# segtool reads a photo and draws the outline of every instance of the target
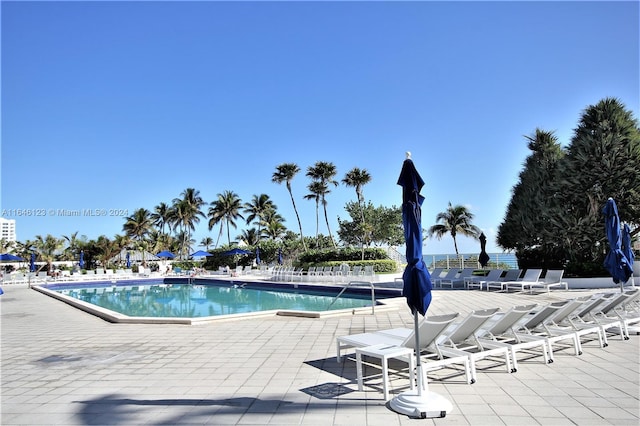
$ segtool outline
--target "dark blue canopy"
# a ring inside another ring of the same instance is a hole
[[[168,258],[174,258],[175,256],[174,254],[169,251],[165,250],[155,255],[158,257],[163,258],[163,257]]]
[[[191,257],[202,257],[211,256],[213,255],[205,251],[200,250],[193,253],[192,252]]]
[[[231,255],[242,255],[249,254],[252,252],[238,248],[234,248],[223,253],[223,254],[228,256]]]
[[[9,253],[3,253],[5,254],[0,254],[0,261],[24,261],[24,259],[18,256],[13,255]]]
[[[604,267],[609,271],[613,279],[614,283],[623,283],[629,280],[633,272],[631,265],[621,248],[622,247],[620,223],[617,206],[613,199],[609,198],[603,209],[605,220],[605,228],[609,245],[609,251],[606,256],[604,263]]]
[[[403,274],[403,293],[407,299],[407,303],[411,309],[412,313],[419,312],[424,316],[430,304],[432,285],[429,272],[423,260],[422,244],[421,206],[424,199],[420,194],[420,190],[424,186],[424,182],[415,168],[412,160],[408,158],[404,161],[400,176],[397,183],[403,187],[402,215],[406,246],[406,253],[407,265]]]

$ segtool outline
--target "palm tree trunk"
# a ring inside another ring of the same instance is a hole
[[[325,219],[329,236],[333,245],[334,249],[338,247],[337,246],[334,240],[330,229],[326,207],[326,203],[323,197],[323,207]]]
[[[304,251],[306,252],[307,251],[306,242],[305,244],[302,228],[301,222],[295,201],[289,184],[288,188],[292,203],[299,227],[301,240],[303,247]]]

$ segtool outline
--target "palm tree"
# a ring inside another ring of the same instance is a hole
[[[367,229],[365,221],[364,208],[364,199],[362,187],[371,181],[371,177],[367,170],[355,167],[346,174],[342,181],[345,185],[350,186],[355,188],[361,215],[361,223],[363,235],[361,248],[362,250],[362,260],[364,260],[364,251]]]
[[[116,241],[112,240],[102,234],[96,241],[96,245],[98,249],[98,257],[101,263],[102,268],[104,269],[107,267],[109,260],[119,253],[120,249]],[[143,240],[139,240],[137,244],[140,244],[142,248],[146,248],[146,244]]]
[[[262,235],[273,240],[274,240],[283,236],[287,229],[284,224],[285,219],[275,210],[271,210],[266,212],[263,218],[263,224]]]
[[[202,207],[206,204],[199,194],[199,191],[193,188],[187,188],[180,194],[182,198],[176,198],[173,200],[174,212],[174,221],[178,224],[183,232],[182,235],[183,247],[180,254],[183,256],[189,251],[187,242],[191,240],[191,231],[195,230],[195,224],[199,223],[201,217],[206,217],[202,211]]]
[[[126,234],[128,236],[141,242],[151,229],[153,225],[150,212],[146,209],[140,208],[135,210],[132,215],[125,218],[125,223],[123,226],[123,230]]]
[[[309,193],[303,197],[308,200],[314,200],[316,204],[316,240],[319,245],[319,208],[320,202],[322,198],[321,195],[325,190],[325,186],[322,182],[316,181],[312,181],[308,186]]]
[[[154,225],[160,228],[161,233],[164,234],[166,225],[170,224],[171,216],[171,207],[164,202],[162,202],[156,206],[155,205],[154,212],[150,215]]]
[[[65,240],[57,238],[49,234],[44,238],[40,235],[36,235],[34,245],[36,249],[40,256],[40,259],[47,262],[48,270],[51,271],[52,269],[52,263],[55,259],[55,257],[63,246]]]
[[[239,235],[239,240],[243,242],[249,246],[257,246],[259,243],[260,237],[258,232],[255,228],[251,228],[247,230],[242,230],[240,237]]]
[[[453,238],[456,255],[459,255],[456,238],[457,235],[460,234],[478,239],[481,232],[479,228],[471,223],[474,216],[467,208],[461,205],[452,206],[449,201],[447,211],[438,213],[436,217],[436,222],[443,222],[432,226],[428,230],[428,237],[436,236],[439,240],[446,234],[450,234]]]
[[[230,230],[231,226],[237,229],[236,221],[238,218],[245,219],[240,212],[242,205],[241,200],[237,194],[232,191],[228,190],[221,194],[217,194],[218,199],[212,202],[208,213],[209,221],[209,231],[217,224],[220,223],[220,231],[218,239],[222,233],[223,225],[226,225],[227,230],[228,244],[231,245],[230,236]]]
[[[327,206],[326,195],[330,192],[329,185],[332,184],[337,187],[338,183],[334,178],[337,173],[337,169],[333,163],[320,161],[313,166],[308,167],[306,175],[312,179],[323,184],[323,190],[320,195],[324,213],[325,220],[327,227],[328,233],[334,247],[335,249],[337,247],[332,235],[330,228],[326,206]]]
[[[210,237],[205,237],[199,242],[200,246],[205,248],[205,251],[208,251],[210,246],[213,244],[213,239]]]
[[[260,238],[262,225],[264,222],[264,218],[268,211],[276,211],[277,207],[272,201],[267,194],[262,194],[258,195],[253,195],[252,201],[244,204],[244,213],[249,214],[246,218],[247,225],[257,220],[258,227],[257,231],[258,235],[258,241]]]
[[[82,248],[86,243],[87,237],[83,235],[82,237],[78,238],[78,231],[73,233],[62,237],[66,242],[67,246],[64,250],[64,260],[75,260],[79,258],[79,254]]]
[[[289,192],[292,203],[299,227],[301,239],[304,251],[308,251],[305,242],[300,219],[292,192],[291,181],[300,170],[297,164],[293,163],[284,163],[277,166],[275,171],[272,176],[272,182],[280,184],[285,181],[288,192]]]

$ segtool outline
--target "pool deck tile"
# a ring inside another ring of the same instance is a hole
[[[1,360],[0,424],[5,425],[327,425],[407,425],[412,424],[501,425],[638,425],[640,421],[640,336],[633,334],[627,342],[611,336],[606,349],[593,342],[585,343],[583,356],[574,356],[571,350],[557,350],[554,364],[546,365],[537,358],[519,362],[519,371],[510,375],[501,367],[480,366],[476,385],[467,385],[460,376],[442,379],[439,371],[429,377],[430,390],[449,398],[454,408],[445,418],[417,420],[393,412],[383,400],[379,375],[366,380],[363,392],[357,391],[355,363],[350,359],[338,364],[335,359],[335,336],[393,327],[412,327],[413,319],[402,299],[396,301],[398,309],[323,318],[280,317],[254,318],[197,325],[139,324],[112,324],[21,285],[4,286],[5,295],[0,296]],[[463,316],[473,309],[499,307],[504,310],[517,304],[544,303],[612,289],[556,291],[548,294],[502,293],[435,289],[429,315],[459,312]],[[391,396],[408,389],[406,375],[390,374]],[[367,366],[366,375],[380,371]]]

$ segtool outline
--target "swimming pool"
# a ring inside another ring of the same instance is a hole
[[[176,278],[143,282],[128,281],[92,283],[59,283],[40,286],[35,289],[113,322],[139,322],[184,323],[191,324],[219,319],[229,319],[239,317],[267,315],[289,315],[315,317],[372,309],[370,288],[352,288],[335,298],[344,287],[272,283],[254,283],[222,281],[206,279],[187,280]],[[396,290],[375,290],[376,306],[380,299],[400,296]]]

